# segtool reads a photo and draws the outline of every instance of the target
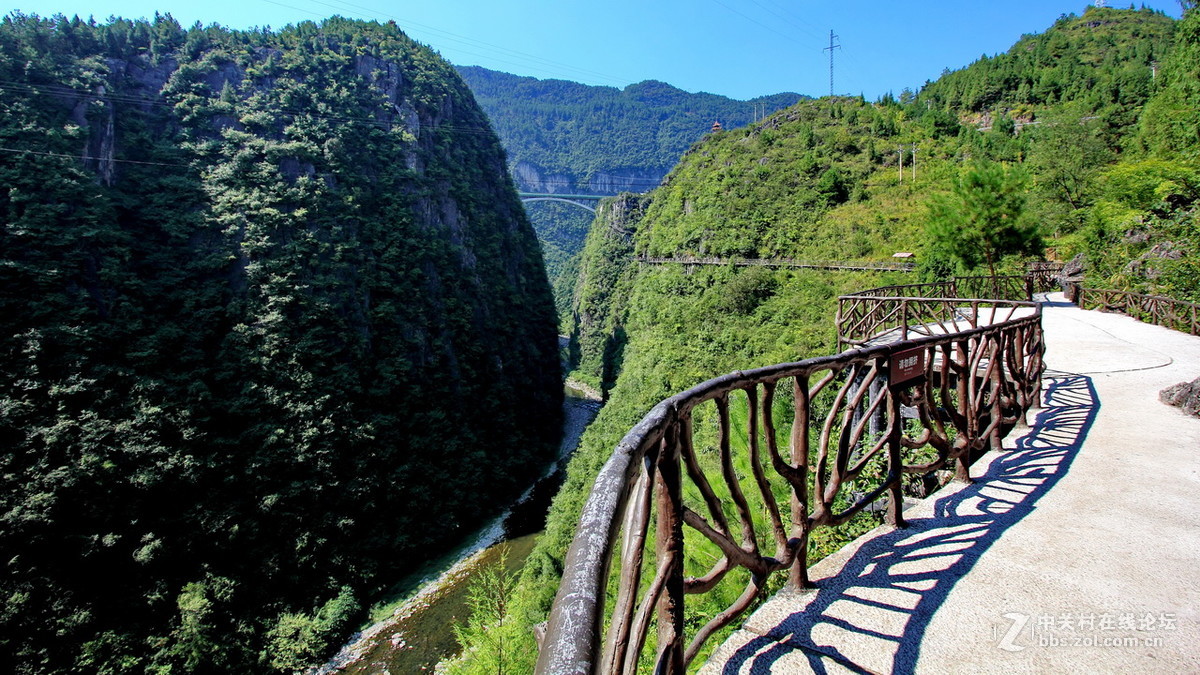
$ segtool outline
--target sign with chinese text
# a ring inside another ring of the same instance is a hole
[[[890,358],[889,383],[893,388],[911,383],[923,377],[925,373],[925,348],[915,348],[893,353]]]

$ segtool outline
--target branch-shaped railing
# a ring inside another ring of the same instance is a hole
[[[537,673],[631,673],[641,669],[681,674],[712,635],[733,622],[764,595],[772,579],[785,576],[794,587],[806,587],[810,539],[823,528],[836,527],[886,501],[887,520],[901,526],[902,492],[907,481],[952,465],[964,481],[972,459],[986,447],[998,448],[1002,437],[1034,403],[1040,390],[1043,346],[1039,305],[1020,301],[869,296],[882,320],[870,322],[874,329],[921,337],[798,362],[728,374],[662,401],[626,435],[599,474],[583,510],[539,656]],[[701,618],[684,598],[703,594],[722,607]]]
[[[1161,296],[1154,296],[1115,290],[1088,289],[1080,287],[1077,291],[1076,302],[1081,309],[1098,309],[1126,314],[1141,321],[1195,335],[1200,335],[1200,305]]]
[[[916,336],[949,333],[967,327],[978,327],[968,317],[978,317],[990,323],[1007,320],[1006,311],[988,301],[971,301],[972,312],[960,316],[957,310],[966,302],[961,298],[987,298],[991,300],[1030,301],[1035,293],[1049,291],[1057,286],[1061,265],[1054,266],[1043,264],[1031,268],[1025,275],[958,277],[945,281],[880,287],[840,297],[836,323],[840,348],[845,348],[898,341]],[[921,300],[909,308],[907,300]],[[933,298],[942,298],[936,303],[927,302]]]

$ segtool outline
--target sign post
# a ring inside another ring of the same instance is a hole
[[[925,348],[918,347],[892,353],[889,357],[888,401],[891,426],[889,444],[889,472],[894,483],[891,488],[887,518],[888,522],[898,527],[905,526],[903,515],[901,439],[903,432],[903,423],[901,409],[901,392],[905,389],[923,382],[925,375]]]
[[[915,380],[923,379],[925,372],[925,348],[919,347],[893,353],[889,359],[889,386],[893,391],[911,386]]]

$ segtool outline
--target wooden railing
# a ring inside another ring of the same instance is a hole
[[[953,464],[960,479],[967,480],[970,461],[986,447],[998,448],[1002,437],[1038,399],[1044,346],[1039,305],[1019,301],[870,296],[885,321],[874,321],[874,328],[921,333],[916,327],[934,323],[918,338],[721,376],[660,402],[625,436],[601,471],[586,502],[541,647],[537,673],[682,673],[712,635],[752,607],[778,578],[797,588],[807,587],[810,540],[820,529],[837,527],[866,510],[885,508],[887,521],[902,526],[902,494],[907,483]],[[723,607],[703,617],[684,598],[704,594]]]
[[[1200,305],[1161,296],[1153,296],[1114,290],[1090,289],[1081,287],[1077,289],[1075,300],[1081,309],[1098,309],[1126,314],[1141,321],[1154,324],[1194,335],[1200,335]]]
[[[840,349],[906,339],[916,336],[951,333],[965,327],[976,328],[978,319],[991,323],[1011,319],[1015,304],[1000,305],[980,300],[965,301],[966,297],[1011,301],[1031,301],[1035,293],[1052,290],[1057,284],[1060,267],[1047,266],[1043,263],[1023,275],[956,277],[949,281],[880,287],[840,297],[836,321]],[[964,303],[970,304],[969,312],[961,314]]]
[[[839,344],[844,348],[879,345],[928,336],[953,334],[965,330],[1008,321],[1029,314],[1031,304],[989,300],[967,300],[956,297],[941,298],[850,296],[842,296],[839,300],[837,323]]]

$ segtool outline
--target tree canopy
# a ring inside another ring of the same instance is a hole
[[[0,661],[16,672],[249,672],[310,662],[342,639],[372,595],[523,490],[555,452],[561,393],[553,308],[536,241],[508,177],[499,141],[451,66],[392,26],[336,19],[273,31],[179,26],[171,17],[103,23],[13,14],[0,22],[0,220],[0,551]]]
[[[933,251],[945,253],[960,263],[964,271],[973,271],[982,264],[990,276],[997,274],[997,265],[1005,256],[1017,254],[1039,255],[1044,245],[1035,225],[1028,219],[1025,212],[1027,177],[1022,170],[1008,169],[996,162],[978,162],[963,170],[954,182],[950,195],[933,200],[930,204],[928,233]]]

